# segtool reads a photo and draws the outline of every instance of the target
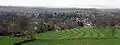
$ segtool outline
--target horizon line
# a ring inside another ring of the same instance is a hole
[[[106,7],[108,8],[98,7],[59,7],[47,6],[23,6],[19,5],[21,6],[15,5],[0,5],[0,6],[13,7],[21,7],[25,8],[23,7],[28,8],[32,8],[30,7],[35,8],[89,8],[102,9],[120,9],[120,8],[110,8]]]

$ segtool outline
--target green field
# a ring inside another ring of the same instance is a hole
[[[57,31],[57,30],[47,32],[38,34],[35,35],[35,38],[38,39],[31,42],[24,43],[24,45],[120,45],[120,39],[114,39],[117,38],[115,37],[120,38],[120,29],[114,28],[116,29],[108,28],[76,28],[72,29],[66,29]],[[4,37],[6,38],[0,37],[0,45],[10,45],[16,42],[22,41],[24,39],[20,38],[12,38]],[[112,36],[112,30],[115,30],[115,32],[114,36]],[[102,38],[104,39],[99,39]]]
[[[12,45],[14,43],[18,42],[23,41],[23,38],[13,37],[4,36],[0,36],[0,45]]]
[[[87,29],[85,28],[75,28],[73,29],[68,29],[57,31],[52,31],[39,34],[38,34],[36,38],[39,39],[65,39],[78,38],[93,38],[106,37],[111,37],[111,31],[109,29],[103,30],[102,29],[100,30],[88,28]]]
[[[23,45],[120,45],[120,42],[119,44],[120,40],[114,39],[103,40],[99,40],[87,39],[82,39],[80,40],[38,40],[31,42],[26,43]]]

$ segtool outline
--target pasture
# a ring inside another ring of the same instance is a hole
[[[0,36],[0,45],[12,45],[14,43],[18,42],[23,41],[23,38],[15,37],[2,36]]]
[[[36,34],[35,37],[37,40],[36,40],[22,44],[25,45],[120,45],[120,38],[119,40],[120,36],[120,29],[118,28],[112,29],[114,28],[73,28],[75,29],[70,29],[58,30],[50,31],[42,33]],[[21,38],[9,38],[7,37],[3,38],[4,37],[0,38],[0,45],[10,45],[16,42],[18,42],[24,40]],[[112,33],[113,35],[112,30],[115,30],[115,32],[113,36]]]

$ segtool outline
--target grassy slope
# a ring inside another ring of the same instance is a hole
[[[45,40],[38,40],[31,42],[26,43],[23,45],[120,45],[119,41],[120,43],[120,40],[114,39],[102,40],[98,40],[88,39],[74,40],[47,40],[43,39]]]
[[[2,37],[1,35],[0,40],[0,45],[12,45],[14,43],[19,42],[24,40],[22,38],[12,37],[8,37],[6,36]]]
[[[90,38],[94,37],[99,38],[97,37],[102,37],[107,38],[105,37],[109,38],[107,37],[112,37],[111,34],[111,29],[109,28],[106,29],[102,28],[98,28],[100,29],[96,28],[92,29],[94,28],[76,28],[72,29],[67,29],[60,31],[51,31],[43,33],[37,34],[36,37],[38,40],[37,40],[23,44],[26,45],[120,45],[120,38],[119,40],[117,39],[104,39],[106,40],[100,39],[76,39],[79,38]],[[22,38],[18,38],[14,37],[15,38],[5,37],[0,37],[0,45],[13,45],[11,44],[24,40]],[[115,35],[116,37],[120,37],[119,32],[120,34],[120,30],[118,29],[114,29],[117,30]],[[77,38],[74,40],[69,40],[67,39],[72,39],[73,38]],[[63,40],[64,39],[66,40]]]
[[[105,28],[98,28],[100,29],[96,28],[92,29],[93,28],[76,28],[72,29],[68,29],[70,30],[66,29],[62,31],[52,31],[39,34],[36,36],[37,39],[41,39],[40,40],[36,40],[36,41],[26,43],[23,45],[120,45],[119,41],[120,43],[120,39],[82,39],[68,40],[66,39],[79,38],[90,38],[94,37],[99,38],[97,37],[111,38],[112,37],[111,34],[111,30],[113,30],[109,28],[103,29]],[[120,37],[120,35],[115,36],[118,37]],[[66,40],[61,40],[61,39],[65,39]],[[119,29],[114,29],[117,30]]]
[[[76,28],[72,29],[67,29],[59,31],[52,31],[38,34],[36,36],[37,39],[42,39],[40,38],[45,39],[62,39],[71,38],[69,39],[74,38],[86,38],[99,37],[112,37],[111,34],[111,30],[109,29],[101,29],[103,28],[99,29],[85,28]]]

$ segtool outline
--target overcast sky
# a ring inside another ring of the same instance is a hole
[[[120,8],[120,0],[0,0],[0,5],[11,6],[38,6],[41,7],[39,6],[50,7],[73,7],[86,8]]]

